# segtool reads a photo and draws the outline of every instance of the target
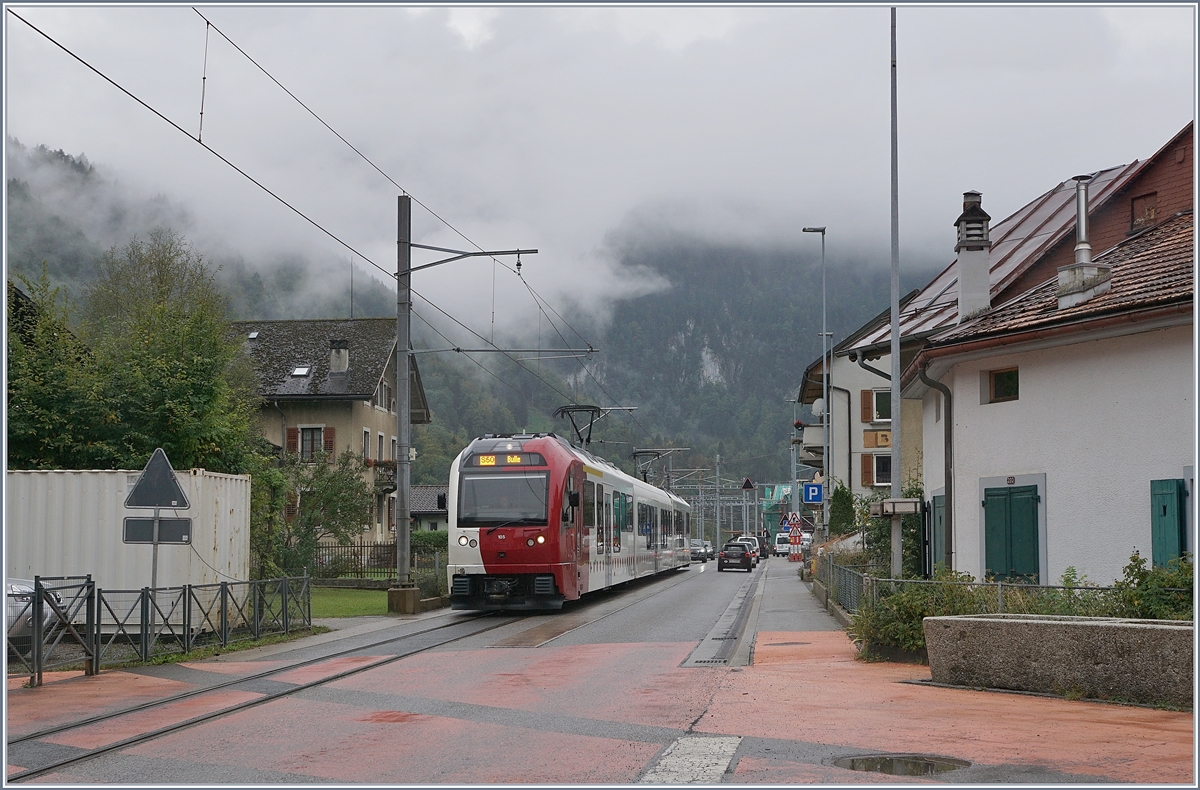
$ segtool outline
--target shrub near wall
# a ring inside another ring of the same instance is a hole
[[[866,596],[853,618],[851,634],[863,643],[864,652],[870,655],[872,648],[890,648],[917,653],[925,648],[924,617],[976,614],[1005,613],[1183,620],[1191,620],[1193,615],[1192,591],[1193,565],[1189,557],[1172,560],[1167,566],[1150,569],[1135,550],[1124,570],[1124,578],[1110,588],[1094,587],[1068,567],[1058,587],[1006,584],[1001,592],[995,583],[976,583],[971,575],[940,570],[930,582],[907,581],[903,582],[877,581],[874,596]]]

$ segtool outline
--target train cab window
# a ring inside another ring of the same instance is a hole
[[[563,530],[567,529],[573,523],[573,512],[570,506],[571,482],[569,476],[567,480],[564,484],[561,501],[560,526]]]
[[[585,528],[596,526],[595,517],[596,485],[591,481],[585,481],[584,485],[583,500],[583,524]]]

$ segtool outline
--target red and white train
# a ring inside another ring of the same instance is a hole
[[[689,565],[690,506],[681,498],[629,475],[607,462],[553,434],[518,434],[477,438],[457,456],[450,470],[448,504],[450,601],[453,609],[492,610],[536,610],[561,608],[564,601],[635,579]]]

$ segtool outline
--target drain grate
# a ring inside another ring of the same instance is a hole
[[[713,641],[724,641],[735,640],[739,637],[733,636],[725,636],[721,637],[711,637],[710,639]]]
[[[856,771],[873,772],[899,776],[924,776],[946,772],[970,766],[970,762],[953,758],[916,754],[880,754],[837,758],[833,762],[834,766]]]
[[[691,663],[698,664],[726,664],[728,660],[726,659],[697,659]]]
[[[811,642],[796,641],[794,642],[770,643],[764,646],[796,646],[807,645]]]

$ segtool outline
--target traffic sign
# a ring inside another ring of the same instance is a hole
[[[823,502],[823,485],[814,483],[805,483],[803,489],[803,502],[806,504],[819,504]]]
[[[159,518],[159,543],[168,544],[186,545],[190,544],[191,525],[191,518]],[[127,544],[153,544],[153,531],[154,519],[150,517],[125,517],[123,521],[123,542]]]
[[[188,509],[190,505],[162,448],[156,448],[133,488],[129,493],[123,505],[127,508],[165,508]]]
[[[785,528],[789,526],[789,518],[787,514],[781,514],[778,525],[780,527],[785,527]]]
[[[746,491],[755,490],[756,486],[753,481],[750,480],[750,478],[746,478],[743,483],[741,487],[742,491]]]
[[[793,511],[788,514],[789,526],[793,528],[797,528],[801,526],[802,522],[800,512]]]

